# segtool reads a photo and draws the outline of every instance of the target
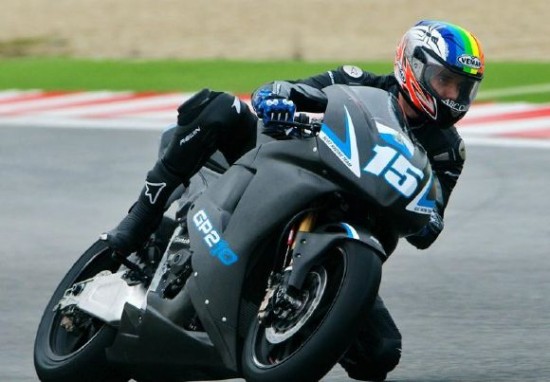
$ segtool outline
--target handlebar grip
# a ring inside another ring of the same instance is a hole
[[[309,124],[310,122],[310,118],[307,114],[303,113],[297,113],[294,118],[294,122],[300,124]]]

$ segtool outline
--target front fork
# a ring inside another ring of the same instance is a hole
[[[317,213],[315,212],[308,212],[303,218],[299,225],[298,232],[311,232],[314,226],[317,217]]]
[[[300,309],[302,302],[293,291],[287,288],[289,276],[292,270],[293,256],[293,251],[296,246],[296,241],[297,233],[306,232],[311,232],[314,228],[317,216],[317,212],[307,212],[301,220],[292,227],[287,238],[287,245],[281,271],[272,270],[269,278],[265,296],[259,308],[258,317],[261,323],[267,326],[273,317],[273,313],[279,315],[290,310]]]
[[[287,241],[287,246],[283,263],[283,269],[287,269],[292,267],[292,259],[291,255],[296,245],[296,239],[297,233],[302,232],[310,232],[313,230],[317,216],[317,212],[308,212],[302,218],[299,223],[295,224],[291,229],[288,236]]]

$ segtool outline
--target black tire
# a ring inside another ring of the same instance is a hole
[[[353,241],[344,241],[325,253],[321,266],[309,273],[326,273],[326,287],[313,313],[301,325],[300,329],[289,338],[280,343],[275,344],[266,338],[266,333],[272,329],[266,328],[255,318],[250,328],[244,346],[242,360],[243,374],[247,381],[275,382],[284,381],[318,381],[333,367],[352,342],[362,321],[376,298],[381,280],[381,261],[375,253],[360,243]]]
[[[36,371],[40,380],[46,382],[72,382],[76,381],[87,382],[119,382],[128,380],[117,373],[108,363],[106,359],[105,349],[111,345],[116,334],[115,329],[95,319],[88,329],[78,334],[69,333],[60,326],[61,316],[54,308],[60,300],[65,290],[77,282],[91,277],[103,270],[117,271],[119,264],[111,258],[111,251],[103,241],[99,241],[90,246],[71,268],[57,287],[44,312],[37,331],[34,347],[34,362]]]

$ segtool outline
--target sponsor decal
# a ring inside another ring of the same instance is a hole
[[[201,127],[199,126],[196,128],[187,135],[180,140],[180,146],[188,142],[192,139],[201,131]]]
[[[193,217],[193,222],[198,231],[203,235],[203,240],[204,242],[210,250],[210,254],[215,257],[218,258],[221,263],[227,266],[231,265],[238,261],[238,257],[226,241],[222,239],[220,235],[212,224],[204,210],[199,210]]]
[[[156,202],[161,192],[167,184],[163,182],[161,183],[153,183],[146,181],[145,186],[146,189],[145,194],[149,199],[150,203],[154,205]]]
[[[468,109],[469,108],[465,105],[457,102],[451,99],[444,99],[446,100],[442,100],[441,102],[449,107],[453,110],[459,112],[466,112]]]
[[[342,141],[327,125],[323,123],[319,137],[340,160],[347,167],[359,178],[361,177],[361,171],[359,161],[359,156],[355,131],[352,119],[346,107],[344,106],[346,114],[346,132],[345,141]]]
[[[463,65],[473,69],[480,69],[481,67],[481,61],[478,57],[466,54],[462,54],[464,55],[460,55],[457,59],[458,62]]]

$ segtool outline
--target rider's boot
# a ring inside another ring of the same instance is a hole
[[[162,160],[159,160],[152,169],[147,174],[145,185],[139,195],[138,199],[130,209],[128,213],[118,225],[117,227],[101,235],[101,239],[106,241],[110,247],[114,249],[120,254],[127,255],[142,248],[144,244],[160,223],[165,210],[167,201],[172,193],[183,181],[182,177],[177,175],[167,167]]]

